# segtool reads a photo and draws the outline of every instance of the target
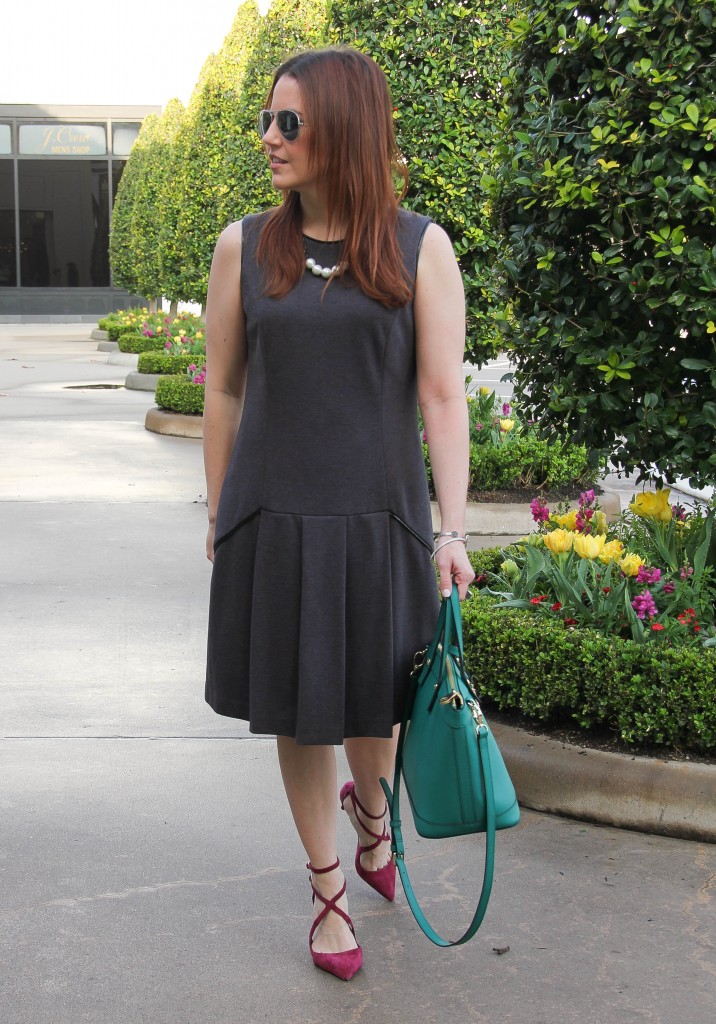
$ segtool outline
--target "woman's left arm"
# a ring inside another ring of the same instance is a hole
[[[465,300],[461,276],[449,238],[439,226],[430,223],[425,233],[418,263],[414,304],[415,316],[418,399],[426,433],[435,488],[441,515],[441,532],[456,531],[464,537],[466,501],[469,472],[469,430],[466,398],[462,370],[465,341]],[[440,591],[447,597],[454,581],[463,600],[474,573],[464,546],[460,541],[445,543],[448,538],[438,538],[435,560],[440,573]]]

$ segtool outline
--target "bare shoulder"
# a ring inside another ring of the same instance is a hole
[[[240,255],[241,250],[243,230],[242,229],[242,221],[235,221],[228,225],[221,233],[216,244],[216,253],[221,255],[234,256],[238,253]]]
[[[421,249],[421,256],[424,254],[428,256],[435,255],[453,255],[453,248],[449,237],[446,231],[436,223],[432,222],[426,227]]]

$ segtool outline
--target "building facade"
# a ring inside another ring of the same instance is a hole
[[[109,262],[109,233],[114,197],[131,148],[147,113],[162,113],[159,106],[76,106],[0,105],[0,322],[90,320],[107,311],[135,304],[139,298],[113,286]]]

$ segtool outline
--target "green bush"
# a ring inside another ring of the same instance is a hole
[[[463,605],[463,625],[467,666],[478,684],[479,691],[500,709],[516,711],[531,719],[555,725],[573,724],[586,731],[610,730],[626,744],[684,750],[706,755],[716,750],[716,651],[692,647],[660,648],[637,644],[630,640],[604,637],[588,629],[567,629],[563,625],[536,618],[524,611],[500,610],[488,599],[478,594]]]
[[[192,364],[199,366],[205,364],[205,358],[190,354],[182,355],[170,355],[162,351],[144,351],[139,355],[138,364],[139,372],[151,374],[172,375],[181,374]]]
[[[185,414],[203,414],[205,388],[203,384],[194,384],[183,375],[164,376],[158,381],[155,396],[156,403],[158,408]]]
[[[689,478],[697,484],[716,480],[716,369],[714,293],[716,289],[716,158],[716,38],[713,0],[545,0],[528,5],[526,15],[513,20],[513,55],[505,82],[507,105],[499,131],[503,138],[502,160],[493,184],[500,224],[512,250],[505,264],[514,318],[505,321],[517,368],[517,392],[536,418],[571,434],[627,471],[638,468],[644,477]]]
[[[127,332],[119,335],[118,341],[119,351],[126,353],[136,353],[159,351],[163,349],[166,340],[163,336],[155,337],[149,337],[133,332]]]

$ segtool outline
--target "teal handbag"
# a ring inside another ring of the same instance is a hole
[[[515,791],[496,742],[480,708],[477,693],[465,669],[459,596],[454,586],[450,598],[443,599],[435,635],[429,647],[415,655],[411,689],[400,728],[392,793],[386,779],[380,780],[387,799],[391,817],[392,847],[408,903],[421,929],[437,946],[461,945],[474,936],[484,918],[492,887],[496,830],[512,827],[519,822],[520,814]],[[400,783],[402,774],[418,834],[426,838],[443,838],[486,832],[486,851],[482,890],[474,917],[464,936],[453,942],[441,938],[425,918],[413,891],[405,864],[400,811]]]

